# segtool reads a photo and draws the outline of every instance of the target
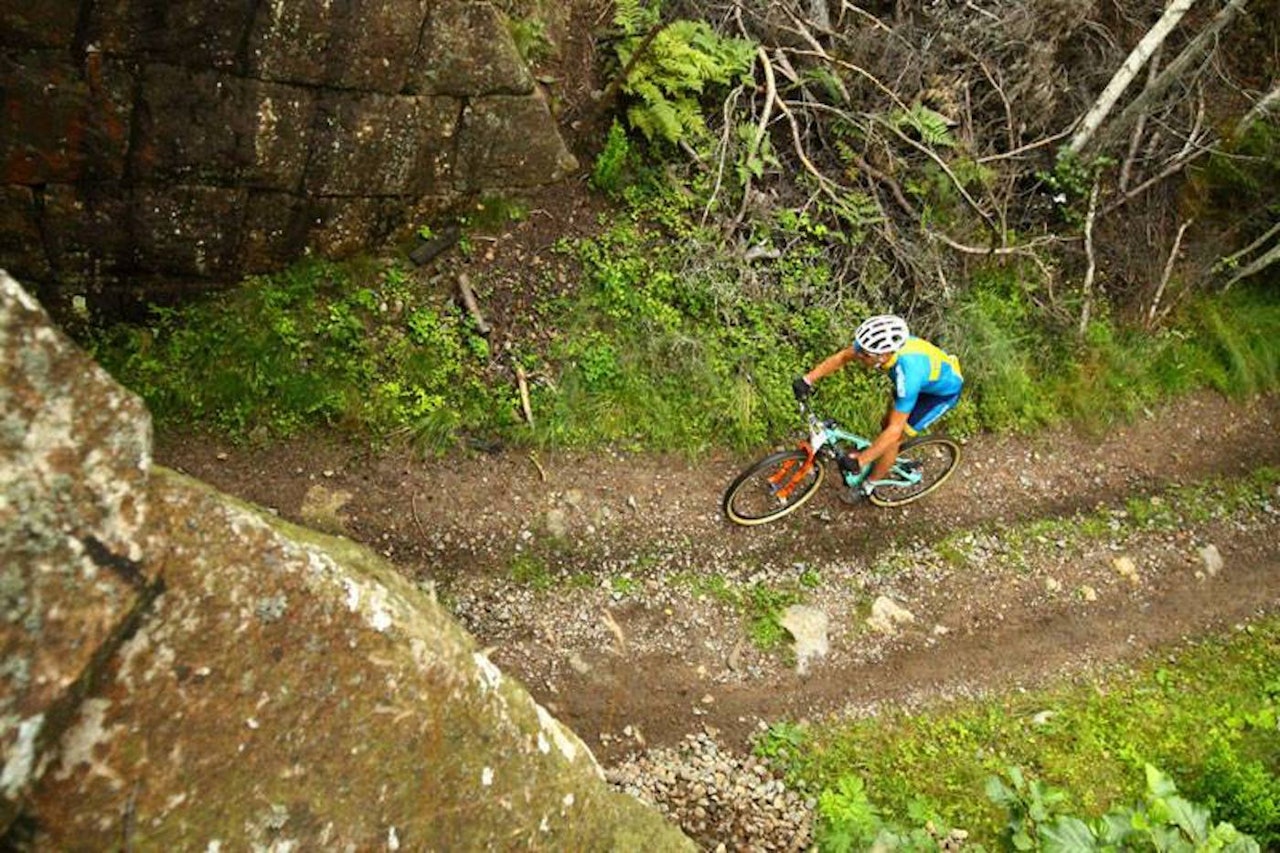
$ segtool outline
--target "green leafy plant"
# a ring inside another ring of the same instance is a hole
[[[955,140],[950,130],[950,123],[945,117],[933,110],[916,102],[907,111],[899,110],[891,116],[890,121],[898,127],[912,129],[924,144],[933,147],[955,147]]]
[[[509,19],[508,28],[518,53],[526,62],[535,63],[555,55],[556,49],[550,38],[545,20],[538,18]]]
[[[631,165],[633,154],[631,143],[622,125],[616,120],[611,124],[604,146],[595,161],[591,179],[594,187],[615,196],[622,189]]]
[[[510,563],[510,574],[513,581],[540,591],[549,590],[554,584],[554,577],[546,562],[538,556],[526,552],[517,554]]]
[[[834,787],[823,790],[818,797],[815,837],[817,849],[823,853],[858,853],[869,850],[898,851],[935,851],[954,848],[964,834],[955,839],[931,808],[919,800],[914,803],[909,815],[910,826],[906,827],[884,820],[870,799],[864,781],[855,774],[845,774],[838,779]]]
[[[637,30],[623,27],[628,34],[617,43],[617,57],[620,68],[627,71],[619,89],[631,98],[627,113],[628,123],[650,141],[699,143],[708,134],[699,99],[713,86],[728,84],[748,71],[756,48],[749,41],[721,36],[705,22],[681,19],[666,24],[655,34],[639,35]],[[637,24],[641,19],[629,11],[622,23]]]
[[[747,594],[747,608],[751,620],[750,635],[754,644],[761,649],[767,651],[778,648],[785,644],[789,635],[781,623],[782,610],[800,601],[801,597],[797,591],[772,588],[762,583],[758,583],[751,586]]]
[[[1255,840],[1224,822],[1213,824],[1208,809],[1178,796],[1176,786],[1170,778],[1148,763],[1145,767],[1146,790],[1143,802],[1135,806],[1120,806],[1109,811],[1100,819],[1089,821],[1060,812],[1060,807],[1066,799],[1065,793],[1034,780],[1027,780],[1017,767],[1008,768],[1009,785],[994,776],[988,781],[987,794],[994,802],[1009,810],[1007,841],[1014,850],[1042,850],[1052,853],[1071,851],[1154,850],[1158,853],[1178,853],[1196,851],[1229,851],[1233,853],[1256,853],[1261,849]]]
[[[986,793],[989,799],[1006,810],[1009,816],[1005,839],[1014,850],[1024,851],[1036,849],[1041,830],[1056,819],[1058,810],[1066,799],[1066,794],[1035,779],[1027,779],[1019,767],[1010,767],[1007,772],[1007,780],[994,776],[987,778]]]
[[[863,780],[855,775],[840,776],[834,788],[823,790],[819,796],[817,809],[819,824],[816,834],[819,849],[825,853],[841,853],[870,849],[879,833],[881,822],[876,810],[867,795]]]
[[[177,308],[156,308],[146,324],[116,326],[96,334],[90,345],[97,358],[126,384],[142,395],[160,421],[210,425],[238,438],[290,435],[317,425],[341,426],[380,440],[403,434],[435,449],[451,444],[465,412],[481,406],[503,409],[491,391],[462,381],[480,371],[487,346],[456,307],[428,299],[412,287],[405,272],[393,264],[374,267],[307,261],[274,276],[250,278],[240,288]]]
[[[773,724],[753,741],[753,751],[755,755],[773,761],[785,761],[797,754],[804,742],[804,731],[803,727],[784,720]]]
[[[1216,816],[1228,820],[1242,831],[1251,834],[1264,849],[1274,849],[1280,846],[1280,776],[1276,772],[1274,760],[1280,753],[1280,736],[1274,723],[1275,705],[1268,705],[1262,712],[1271,716],[1271,725],[1257,731],[1258,744],[1253,751],[1271,757],[1271,767],[1261,759],[1248,757],[1240,745],[1240,737],[1219,732],[1214,735],[1213,743],[1202,770],[1192,778],[1188,791],[1194,798],[1204,803]]]

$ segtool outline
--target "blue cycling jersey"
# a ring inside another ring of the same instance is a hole
[[[935,397],[957,397],[963,386],[963,379],[958,360],[927,341],[914,337],[909,337],[901,349],[886,362],[884,369],[890,373],[894,384],[894,409],[899,412],[911,413],[922,394]]]

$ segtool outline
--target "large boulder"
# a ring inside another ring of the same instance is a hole
[[[144,406],[52,328],[40,306],[0,269],[0,608],[0,747],[4,754],[0,777],[0,831],[7,826],[47,760],[50,747],[66,725],[103,654],[107,655],[156,588],[158,567],[144,561],[150,460],[150,421]]]
[[[291,525],[177,473],[147,465],[147,414],[50,327],[38,307],[5,275],[0,320],[5,361],[3,490],[0,494],[7,606],[5,660],[28,661],[26,685],[66,683],[85,670],[72,712],[63,711],[57,733],[41,722],[40,697],[19,692],[12,672],[5,680],[6,807],[24,814],[6,841],[30,849],[452,849],[693,850],[692,844],[654,810],[608,786],[587,746],[498,670],[434,597],[361,545]],[[73,645],[49,633],[76,612],[82,640]],[[25,583],[44,583],[15,610],[12,591]]]

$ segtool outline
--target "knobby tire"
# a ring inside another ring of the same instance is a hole
[[[905,505],[930,494],[946,482],[954,471],[961,458],[961,448],[955,441],[944,436],[928,436],[912,439],[903,443],[899,451],[899,459],[913,459],[923,463],[923,479],[918,483],[908,487],[888,486],[877,486],[869,495],[870,503],[882,507],[893,507]]]
[[[824,477],[825,469],[821,460],[815,459],[803,479],[794,483],[788,495],[781,502],[770,488],[770,477],[781,475],[783,484],[787,484],[794,473],[799,471],[808,459],[808,453],[800,448],[773,453],[756,462],[743,471],[727,488],[722,501],[722,509],[727,518],[740,525],[753,526],[776,520],[793,512],[815,494]],[[790,466],[789,472],[784,472],[784,466]]]

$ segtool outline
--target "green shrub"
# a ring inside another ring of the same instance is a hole
[[[1235,853],[1257,853],[1260,849],[1256,841],[1227,822],[1212,823],[1209,810],[1178,795],[1174,781],[1148,763],[1145,767],[1146,787],[1142,802],[1135,806],[1115,806],[1099,819],[1085,820],[1064,812],[1067,794],[1036,779],[1026,779],[1018,767],[1008,768],[1008,783],[996,776],[988,778],[987,791],[989,799],[1008,810],[1009,820],[1002,838],[1009,850],[1079,851],[1146,850],[1162,851],[1231,851]]]
[[[591,180],[594,187],[612,196],[617,196],[624,186],[630,172],[634,167],[635,155],[630,141],[623,126],[616,119],[611,125],[601,152],[597,155],[592,172]]]
[[[887,822],[909,822],[915,802],[931,802],[946,823],[969,830],[973,839],[984,843],[998,838],[1008,824],[1009,814],[978,796],[988,776],[1003,774],[1009,765],[1035,769],[1037,776],[1069,796],[1058,803],[1065,812],[1097,819],[1113,804],[1140,800],[1143,768],[1147,764],[1169,768],[1192,798],[1211,806],[1214,816],[1262,839],[1275,830],[1266,828],[1270,787],[1255,765],[1274,769],[1280,756],[1280,732],[1274,729],[1275,686],[1280,684],[1280,624],[1273,619],[1219,640],[1206,640],[1168,657],[1113,672],[1096,683],[1068,684],[1041,691],[1021,692],[936,707],[928,712],[884,711],[875,718],[806,728],[804,741],[786,763],[795,784],[816,791],[834,787],[842,776],[856,773],[866,782],[868,795]],[[1221,742],[1230,743],[1235,757],[1222,752]]]
[[[449,446],[467,414],[478,408],[498,412],[501,395],[469,380],[487,360],[487,343],[474,332],[468,319],[450,305],[431,302],[411,286],[405,273],[393,265],[373,269],[311,260],[273,276],[248,278],[241,287],[179,308],[156,308],[146,324],[115,326],[97,333],[89,345],[100,363],[143,397],[159,421],[213,427],[237,438],[252,435],[287,436],[324,423],[378,438],[404,433],[431,447]]]
[[[1250,834],[1266,849],[1280,848],[1280,776],[1275,775],[1276,760],[1280,758],[1280,736],[1276,736],[1273,729],[1271,749],[1267,751],[1271,764],[1241,754],[1240,748],[1223,737],[1216,741],[1203,766],[1189,786],[1190,794],[1207,805],[1215,815],[1229,821],[1239,829]]]

